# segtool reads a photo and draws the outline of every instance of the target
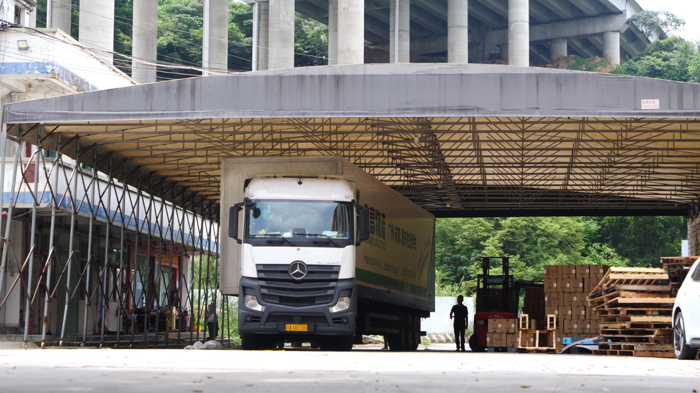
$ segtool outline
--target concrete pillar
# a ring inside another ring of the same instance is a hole
[[[228,69],[228,0],[204,0],[203,52],[203,68],[216,72],[226,72]],[[208,74],[205,71],[204,75]]]
[[[57,28],[63,31],[69,35],[71,34],[71,19],[72,9],[70,0],[47,0],[51,4],[46,6],[51,8],[50,26],[47,27]]]
[[[338,0],[329,0],[329,7],[328,26],[329,30],[328,41],[328,65],[333,65],[338,64]]]
[[[111,64],[113,60],[112,54],[114,41],[114,16],[115,0],[85,0],[80,2],[79,31],[79,41],[86,47],[100,49],[95,51],[96,55]],[[58,3],[54,1],[54,6]]]
[[[603,34],[603,57],[611,63],[615,65],[619,65],[621,57],[620,52],[620,31],[615,31],[613,32],[607,32]]]
[[[509,32],[509,64],[517,66],[529,66],[529,51],[530,47],[529,38],[529,0],[508,0]]]
[[[499,48],[499,56],[501,60],[507,63],[509,60],[509,46],[507,45],[500,45]]]
[[[270,26],[269,31],[269,61],[268,70],[294,68],[294,49],[295,39],[294,35],[295,19],[295,2],[287,0],[269,0],[269,22]]]
[[[269,61],[270,23],[269,1],[262,1],[258,1],[258,7],[257,48],[253,49],[257,51],[257,70],[260,71],[268,70]]]
[[[410,63],[410,14],[411,0],[391,0],[390,5],[390,63]],[[396,25],[398,21],[398,36]]]
[[[469,41],[468,18],[469,14],[468,7],[468,0],[448,0],[448,63],[456,63],[467,64],[469,57]]]
[[[157,62],[157,35],[158,13],[158,0],[133,0],[133,33],[132,56],[137,60],[132,60],[132,78],[138,83],[151,83],[156,82],[156,73],[157,67],[152,64],[145,64],[142,62],[153,63]]]
[[[338,0],[338,64],[364,64],[364,23],[365,5],[364,0]]]
[[[562,57],[568,56],[568,38],[557,38],[552,41],[551,46],[551,63]]]

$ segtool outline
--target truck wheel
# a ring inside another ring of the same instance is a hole
[[[242,334],[241,337],[241,348],[244,350],[254,350],[256,349],[255,344],[255,335],[251,334]]]
[[[401,314],[399,326],[402,350],[410,350],[411,344],[410,334],[409,319],[406,314]]]
[[[476,334],[473,334],[469,339],[469,345],[473,353],[474,352],[485,352],[487,348],[480,346],[478,338]]]
[[[416,351],[420,342],[419,335],[416,326],[416,317],[412,315],[407,316],[408,326],[407,332],[408,336],[408,345],[407,350],[412,351]]]
[[[341,336],[338,342],[337,343],[338,349],[336,350],[341,351],[348,351],[352,350],[354,336]]]
[[[391,351],[402,351],[404,350],[403,346],[401,342],[401,336],[398,334],[389,334],[391,335],[387,335],[388,344]]]

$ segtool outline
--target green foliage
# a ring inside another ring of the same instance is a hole
[[[602,58],[597,57],[593,58],[584,58],[574,54],[575,61],[567,67],[568,70],[583,71],[596,71],[602,69],[608,70],[612,67],[611,63],[607,60]]]
[[[477,275],[481,273],[481,256],[509,256],[511,271],[516,280],[539,281],[543,279],[543,266],[551,264],[593,264],[617,266],[657,266],[661,256],[680,255],[680,241],[686,236],[685,221],[679,217],[612,217],[598,218],[576,217],[512,217],[508,218],[439,219],[436,225],[436,283],[438,296],[473,295],[475,288]],[[496,268],[491,272],[498,274],[500,269]]]
[[[304,18],[297,14],[295,20],[295,67],[299,67],[323,65],[327,65],[328,31],[327,26],[310,19]]]
[[[657,41],[648,46],[639,56],[631,60],[625,64],[618,67],[611,73],[688,82],[695,82],[700,81],[699,59],[700,55],[693,44],[679,37],[670,37],[668,39]]]
[[[630,260],[629,265],[643,267],[661,267],[660,257],[681,255],[681,239],[687,238],[687,230],[685,219],[681,217],[606,217],[598,219],[601,227],[599,240],[612,248],[622,257]]]
[[[629,18],[627,22],[638,30],[650,40],[657,38],[663,40],[668,38],[671,33],[679,31],[685,25],[685,21],[681,18],[672,13],[665,11],[642,11]]]

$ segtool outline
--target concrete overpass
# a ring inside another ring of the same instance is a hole
[[[513,65],[546,64],[561,56],[576,54],[585,58],[600,56],[615,64],[638,55],[649,43],[648,39],[627,23],[628,18],[643,10],[636,1],[606,0],[307,0],[286,1],[271,0],[244,0],[255,6],[254,27],[254,70],[292,68],[294,63],[294,11],[329,26],[329,41],[328,54],[329,64],[394,63],[419,62],[423,58],[442,58],[451,63],[485,63],[497,60]]]

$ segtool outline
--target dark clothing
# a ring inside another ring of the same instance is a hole
[[[465,335],[466,327],[462,326],[458,327],[455,325],[454,329],[455,341],[457,349],[461,349],[464,350],[465,348]]]
[[[218,335],[218,325],[217,321],[213,321],[215,322],[207,322],[208,328],[208,336],[209,334],[208,340],[215,340]]]
[[[451,314],[454,314],[454,329],[455,341],[457,349],[465,350],[465,334],[468,318],[468,309],[465,305],[461,304],[456,304],[451,310]]]
[[[468,309],[465,305],[461,304],[462,305],[458,304],[453,307],[451,311],[454,315],[454,326],[455,328],[459,327],[466,328],[467,324],[466,322],[468,318]]]

